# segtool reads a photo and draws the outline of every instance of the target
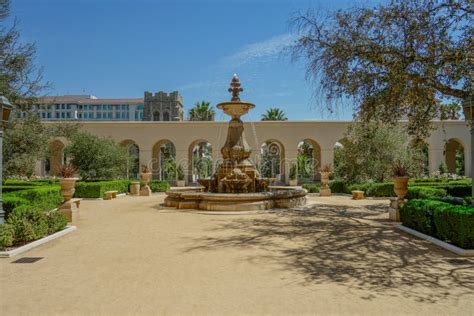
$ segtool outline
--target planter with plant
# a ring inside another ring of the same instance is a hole
[[[289,175],[289,185],[292,186],[296,186],[298,185],[297,174],[297,164],[295,163],[293,163],[290,168]]]
[[[182,165],[178,165],[176,169],[177,182],[177,186],[180,187],[184,187],[185,185],[185,177],[184,168]]]
[[[142,170],[140,174],[141,181],[143,182],[143,185],[140,190],[140,196],[150,196],[151,194],[151,190],[148,184],[150,182],[152,175],[147,165],[142,165]]]
[[[77,174],[77,168],[71,164],[64,164],[58,167],[58,173],[61,178],[60,179],[61,194],[63,197],[63,203],[58,207],[63,214],[65,215],[69,222],[73,222],[73,218],[76,210],[77,209],[76,204],[71,201],[72,197],[74,196],[75,190],[75,185],[78,178],[74,176]]]
[[[330,164],[327,164],[320,168],[319,172],[321,176],[321,181],[320,196],[331,196],[331,190],[329,186],[329,177],[332,171],[332,168]]]
[[[405,196],[407,195],[408,191],[409,173],[407,165],[401,160],[396,160],[392,166],[392,171],[394,179],[394,191],[397,196],[396,200],[392,201],[390,210],[389,211],[389,216],[390,220],[396,221],[400,221],[399,207],[405,203]]]

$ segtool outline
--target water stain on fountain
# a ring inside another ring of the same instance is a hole
[[[274,207],[285,208],[303,205],[306,203],[306,190],[283,187],[269,187],[269,180],[262,178],[254,164],[250,161],[251,149],[245,138],[244,127],[241,116],[246,114],[249,110],[255,108],[254,104],[240,101],[240,94],[243,90],[238,77],[234,74],[228,91],[231,92],[232,97],[231,101],[218,104],[217,108],[222,110],[231,117],[228,128],[227,139],[221,150],[224,162],[218,166],[214,175],[209,179],[201,179],[197,181],[205,188],[185,188],[169,190],[166,194],[165,205],[186,209],[198,209],[212,211],[238,211],[261,210],[269,209]]]

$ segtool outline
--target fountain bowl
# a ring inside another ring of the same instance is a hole
[[[229,115],[230,116],[235,119],[241,118],[239,117],[246,114],[247,114],[249,110],[255,108],[255,105],[251,103],[247,102],[236,101],[232,101],[228,102],[219,103],[216,108],[223,110],[225,114]]]
[[[274,208],[291,208],[304,205],[306,204],[306,199],[307,191],[304,189],[285,187],[270,187],[268,192],[246,193],[219,193],[203,192],[204,188],[200,187],[173,189],[167,191],[164,205],[170,207],[175,207],[179,209],[190,209],[210,211],[251,211],[266,210]]]

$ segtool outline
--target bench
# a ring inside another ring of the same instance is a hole
[[[355,191],[351,191],[352,195],[352,199],[357,200],[361,200],[365,198],[364,195],[364,191],[354,190]]]
[[[110,200],[117,197],[117,195],[118,191],[107,191],[104,193],[105,195],[104,199],[106,200]]]

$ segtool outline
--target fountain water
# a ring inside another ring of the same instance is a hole
[[[168,190],[164,205],[182,208],[190,208],[214,211],[243,211],[268,209],[274,207],[291,207],[303,205],[306,201],[306,190],[283,187],[268,187],[269,180],[262,178],[254,164],[250,161],[251,149],[246,141],[243,122],[240,118],[254,108],[254,104],[240,101],[240,94],[243,90],[238,77],[234,74],[229,89],[232,95],[231,101],[218,104],[217,108],[222,110],[226,114],[231,116],[226,141],[221,150],[224,162],[218,166],[214,175],[209,179],[200,179],[199,183],[205,188],[189,188]]]

